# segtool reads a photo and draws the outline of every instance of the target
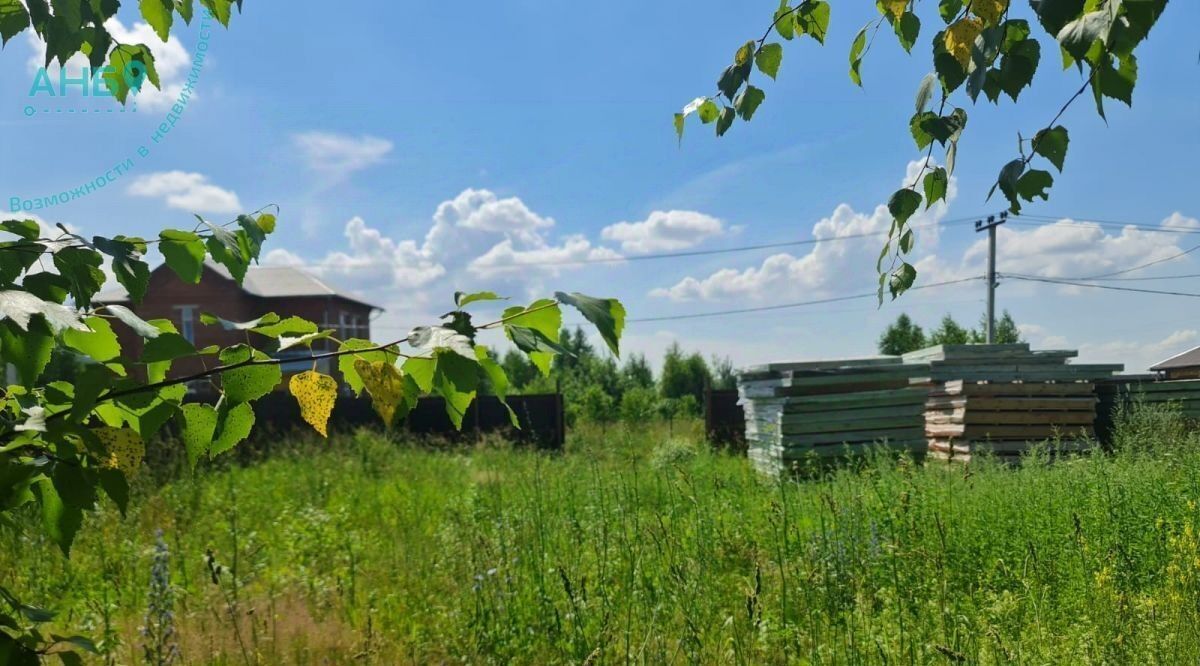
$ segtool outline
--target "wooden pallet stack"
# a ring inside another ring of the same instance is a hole
[[[875,357],[864,359],[772,364],[748,368],[739,374],[739,398],[745,412],[748,456],[758,470],[775,475],[814,462],[826,461],[865,453],[877,447],[923,455],[925,449],[924,430],[924,404],[929,393],[928,366],[924,364],[906,364],[898,357]]]
[[[997,345],[942,345],[904,355],[904,361],[929,363],[931,377],[940,384],[930,395],[925,420],[930,458],[967,461],[982,454],[1013,461],[1037,446],[1045,445],[1057,452],[1082,451],[1095,442],[1096,405],[1095,382],[1123,369],[1120,364],[1067,364],[1078,353],[1070,350],[1034,351],[1025,343]]]

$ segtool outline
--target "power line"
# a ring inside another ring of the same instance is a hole
[[[1200,273],[1194,273],[1191,274],[1159,276],[1141,277],[1120,277],[1098,278],[1092,278],[1096,281],[1153,281],[1177,279],[1181,279],[1196,278],[1200,277]]]
[[[1141,230],[1158,232],[1192,234],[1200,233],[1200,227],[1194,228],[1164,227],[1160,225],[1148,225],[1143,223],[1124,221],[1096,219],[1083,216],[1060,216],[1029,214],[1022,214],[1016,219],[1053,223],[1083,225],[1090,225],[1114,228],[1122,228],[1131,227]]]
[[[877,298],[879,292],[870,292],[859,294],[766,306],[713,311],[687,314],[633,319],[629,319],[626,323],[637,323],[682,320],[770,311],[868,298]],[[912,287],[908,291],[913,291],[945,286],[984,279],[984,275]]]
[[[1079,282],[1068,280],[1013,274],[1001,274],[1004,278],[1061,285],[1128,292],[1200,298],[1200,293],[1182,292],[1127,287]]]

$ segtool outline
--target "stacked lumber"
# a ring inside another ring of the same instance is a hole
[[[946,382],[931,393],[926,406],[925,427],[930,457],[965,462],[981,455],[1014,461],[1038,446],[1045,446],[1052,453],[1084,451],[1094,443],[1096,411],[1095,385],[1090,382],[1005,382],[989,383],[955,380]]]
[[[924,454],[924,404],[929,391],[928,366],[921,364],[904,364],[899,357],[873,357],[865,359],[773,364],[748,368],[739,374],[739,401],[745,412],[748,456],[756,468],[765,473],[775,474],[798,467],[806,461],[832,460],[865,453],[879,447],[894,451]]]
[[[1076,357],[1079,352],[1072,350],[1033,351],[1026,342],[1013,344],[971,345],[938,345],[903,355],[903,363],[921,363],[930,365],[930,378],[936,381],[952,381],[957,380],[999,382],[1042,382],[1093,381],[1112,377],[1113,373],[1124,369],[1122,364],[1068,364],[1069,359]]]

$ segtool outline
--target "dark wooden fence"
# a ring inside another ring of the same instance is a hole
[[[479,396],[472,404],[464,418],[461,430],[455,429],[445,410],[443,399],[439,397],[422,398],[398,429],[416,435],[466,442],[486,434],[493,434],[542,449],[561,450],[565,440],[564,408],[561,394],[514,395],[508,398],[508,404],[518,416],[521,428],[513,428],[508,412],[497,397],[489,395]],[[286,432],[299,427],[308,428],[301,419],[297,402],[289,393],[275,392],[254,403],[257,425],[267,432]],[[339,396],[329,423],[330,432],[345,432],[362,427],[379,427],[380,422],[368,399],[350,396]]]
[[[743,409],[738,403],[738,390],[706,390],[704,396],[705,433],[711,445],[718,448],[725,448],[740,452],[746,450],[745,433],[745,418]]]

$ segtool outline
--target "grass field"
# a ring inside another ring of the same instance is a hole
[[[145,478],[126,519],[110,507],[89,521],[69,563],[36,531],[0,534],[0,583],[58,611],[57,628],[85,631],[101,641],[110,663],[140,663],[157,531],[167,547],[177,642],[185,663],[900,663],[1199,663],[1200,641],[1200,445],[1172,419],[1157,415],[1125,423],[1118,454],[1021,466],[926,467],[882,460],[797,483],[762,480],[739,458],[702,451],[695,434],[649,427],[576,430],[563,455],[544,455],[493,444],[470,451],[433,450],[365,434],[322,442],[294,442],[268,460],[242,467],[223,466],[165,483]]]

